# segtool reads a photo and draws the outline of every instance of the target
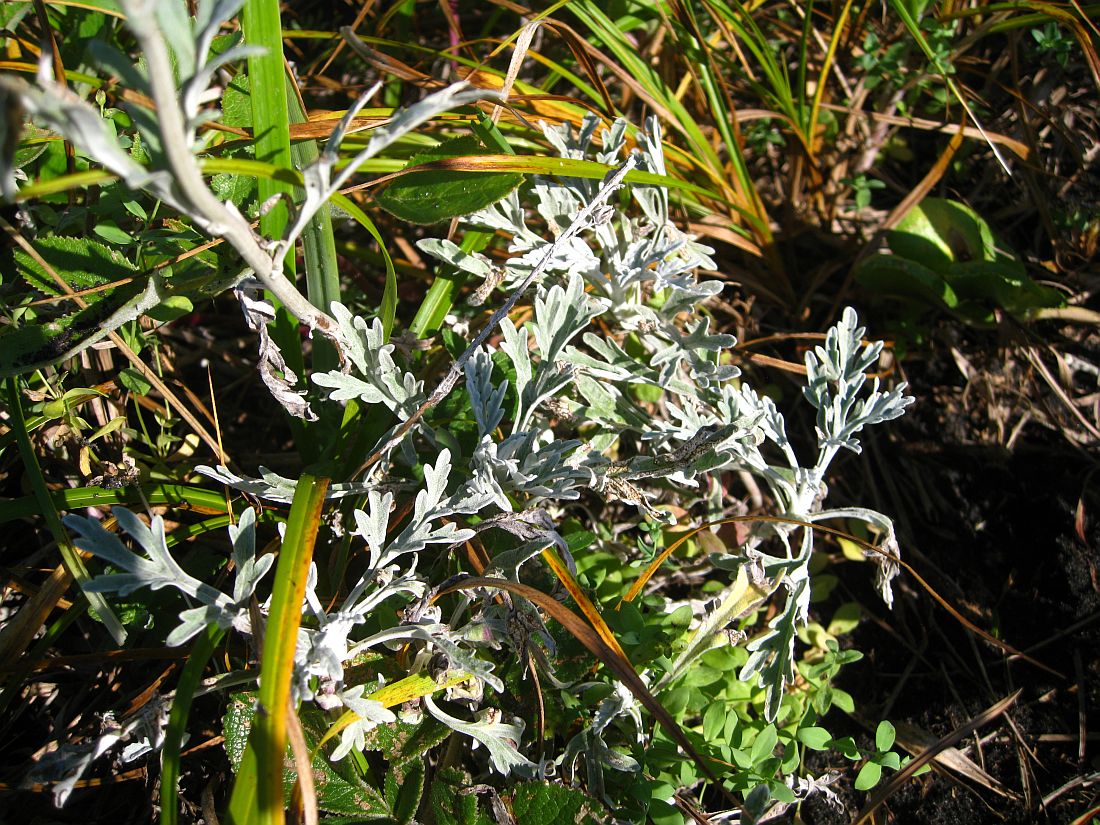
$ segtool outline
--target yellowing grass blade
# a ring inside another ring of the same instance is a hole
[[[254,725],[235,782],[229,808],[229,821],[237,825],[273,825],[284,822],[283,762],[287,744],[287,715],[296,646],[307,577],[329,481],[306,473],[298,481],[276,570],[270,612],[264,633],[260,688]]]

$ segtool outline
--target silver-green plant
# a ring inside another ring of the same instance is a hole
[[[749,657],[740,675],[766,690],[765,717],[774,721],[793,675],[796,632],[808,621],[813,524],[833,517],[863,519],[881,532],[881,590],[888,603],[898,549],[889,518],[864,508],[824,509],[827,470],[842,448],[858,453],[861,429],[900,416],[910,401],[903,384],[886,392],[866,377],[883,344],[866,344],[854,310],[847,309],[822,346],[807,354],[805,398],[817,412],[817,449],[812,461],[799,458],[775,403],[746,384],[728,356],[735,338],[712,330],[707,303],[724,285],[699,273],[716,269],[712,251],[676,227],[665,188],[625,182],[631,169],[666,175],[660,125],[651,118],[628,151],[625,120],[601,130],[597,119],[543,128],[547,140],[564,158],[593,159],[610,167],[604,181],[545,177],[465,219],[465,224],[507,233],[509,258],[501,267],[446,240],[420,241],[424,253],[486,280],[475,297],[498,308],[430,392],[414,365],[384,336],[383,325],[334,303],[327,313],[308,304],[282,272],[285,257],[308,220],[366,159],[439,112],[491,96],[483,90],[454,85],[397,114],[344,169],[335,174],[339,143],[366,97],[347,113],[316,163],[303,171],[304,193],[282,238],[261,238],[235,208],[218,200],[203,180],[195,155],[216,68],[246,53],[238,48],[210,58],[212,33],[241,3],[200,0],[194,20],[177,1],[122,0],[146,59],[147,70],[105,53],[102,60],[155,102],[158,116],[137,121],[150,159],[143,166],[121,149],[94,109],[42,75],[36,87],[3,79],[33,113],[131,186],[146,188],[238,251],[243,270],[227,287],[251,273],[303,321],[335,342],[344,366],[310,376],[329,404],[356,403],[391,414],[397,422],[372,449],[363,478],[334,485],[331,497],[365,497],[346,527],[366,548],[367,568],[338,607],[326,608],[310,574],[295,658],[294,697],[355,712],[359,720],[344,730],[335,756],[361,749],[371,728],[394,718],[360,686],[345,683],[347,662],[369,649],[412,645],[414,671],[461,670],[478,685],[469,701],[477,721],[460,720],[427,696],[421,705],[432,717],[488,748],[491,766],[502,773],[545,774],[554,760],[537,765],[522,752],[523,727],[484,700],[484,687],[503,692],[492,650],[529,650],[530,635],[508,627],[519,611],[473,595],[444,621],[420,558],[474,537],[476,529],[502,529],[521,542],[491,559],[490,574],[515,581],[541,549],[554,544],[571,561],[558,527],[575,502],[595,498],[628,503],[645,519],[670,520],[668,503],[701,504],[710,519],[723,516],[719,474],[739,470],[764,480],[780,520],[756,528],[743,546],[710,557],[715,567],[735,571],[734,581],[714,602],[694,607],[698,630],[673,669],[687,668],[740,614],[713,608],[749,579],[762,593],[780,592],[783,603],[765,632],[748,642]],[[95,590],[128,594],[142,587],[176,589],[197,604],[182,612],[168,643],[181,645],[210,623],[249,634],[267,607],[249,605],[272,559],[254,557],[254,520],[249,509],[230,533],[237,576],[232,596],[188,575],[172,557],[159,516],[148,526],[124,508],[113,510],[120,526],[145,552],[138,556],[93,519],[69,516],[78,544],[119,570],[94,581]],[[644,737],[638,706],[620,686],[556,762],[570,765],[583,750],[591,767],[637,768],[604,741],[611,724],[626,725],[631,737]],[[433,427],[432,412],[463,380],[478,439],[466,455]],[[295,480],[267,473],[248,479],[221,467],[200,469],[219,481],[277,503],[292,500]],[[393,479],[423,469],[410,516],[396,536],[389,529],[395,502]],[[384,604],[404,607],[399,625],[367,633],[367,619]],[[277,372],[277,352],[257,320],[263,364]],[[531,319],[519,325],[509,315],[533,288]],[[192,33],[172,40],[180,84],[174,81],[165,30]],[[262,302],[240,291],[246,314],[263,317]],[[277,399],[304,416],[308,411],[270,384]],[[643,674],[660,687],[663,674]]]

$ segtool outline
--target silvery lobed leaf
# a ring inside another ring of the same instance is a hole
[[[97,577],[85,586],[95,592],[117,592],[125,596],[144,586],[154,590],[169,586],[174,587],[208,605],[231,606],[229,597],[186,573],[174,560],[167,548],[163,519],[158,515],[152,517],[149,527],[125,507],[112,507],[112,513],[121,528],[133,538],[150,557],[145,559],[128,550],[116,535],[105,530],[99,522],[82,516],[69,515],[64,518],[65,525],[79,535],[74,543],[77,547],[93,554],[128,572]]]
[[[443,262],[451,265],[478,278],[487,278],[492,271],[492,265],[489,259],[479,253],[470,253],[463,250],[451,241],[446,239],[421,239],[416,242],[416,246],[422,251]]]
[[[473,723],[465,722],[442,711],[429,696],[424,696],[422,702],[431,715],[452,729],[475,739],[487,748],[493,768],[505,776],[514,772],[523,776],[533,775],[538,767],[519,752],[516,746],[522,737],[523,729],[522,720],[518,719],[513,723],[504,723],[497,720],[501,712],[489,708],[478,713],[478,721]]]
[[[365,749],[366,743],[365,734],[379,725],[396,722],[396,716],[379,702],[363,696],[364,686],[360,685],[341,692],[342,704],[359,717],[341,731],[341,741],[330,757],[335,761],[339,761],[352,751],[361,752]]]
[[[479,434],[483,436],[495,430],[504,416],[503,401],[508,385],[508,381],[502,381],[499,387],[494,388],[492,384],[493,362],[488,352],[483,348],[478,348],[465,365],[466,385],[472,409],[479,428]]]

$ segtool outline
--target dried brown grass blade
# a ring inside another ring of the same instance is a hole
[[[1009,136],[994,132],[982,131],[972,126],[962,126],[924,118],[914,118],[862,110],[855,110],[850,107],[837,104],[823,104],[821,108],[851,115],[865,116],[873,120],[899,126],[927,131],[938,131],[949,134],[960,134],[971,139],[985,139],[991,143],[1004,146],[1023,160],[1027,160],[1031,153],[1027,144]]]
[[[310,753],[301,722],[291,702],[287,710],[287,735],[294,761],[297,778],[289,809],[296,815],[292,821],[298,821],[297,812],[301,813],[301,818],[305,825],[318,825],[319,819],[318,806]]]
[[[19,658],[23,656],[37,633],[68,589],[72,581],[72,575],[64,565],[58,565],[38,590],[0,631],[0,664],[6,669],[12,667]]]
[[[943,749],[933,757],[936,764],[954,773],[1003,797],[1010,799],[1018,799],[1018,794],[1007,788],[999,781],[981,768],[955,747],[950,746]],[[897,736],[896,743],[916,757],[926,750],[937,746],[938,741],[936,737],[917,726],[898,721],[895,725]]]
[[[556,32],[565,42],[579,64],[583,69],[589,81],[600,96],[604,115],[609,118],[615,118],[616,108],[611,98],[610,93],[599,74],[598,70],[587,50],[588,43],[578,38],[577,33],[555,20],[547,19],[543,21],[546,26]]]
[[[861,825],[869,819],[878,808],[910,778],[918,770],[933,759],[936,755],[960,741],[974,731],[980,728],[1002,715],[1017,699],[1022,692],[1021,688],[988,708],[924,751],[891,777],[890,781],[871,796],[871,797],[852,825]]]
[[[891,229],[897,225],[901,220],[914,206],[922,201],[932,189],[942,178],[955,154],[961,146],[964,139],[964,133],[961,129],[953,135],[944,151],[922,179],[889,214],[880,228],[880,231]]]
[[[555,575],[567,590],[596,631],[607,645],[625,661],[629,661],[614,634],[604,620],[598,610],[565,565],[551,547],[542,551],[543,558]]]

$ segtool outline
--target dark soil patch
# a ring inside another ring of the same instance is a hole
[[[1100,707],[1100,524],[1094,516],[1098,504],[1095,486],[1089,487],[1097,458],[1048,429],[1024,427],[1010,450],[990,442],[988,418],[964,400],[964,383],[946,361],[933,359],[909,376],[919,403],[890,430],[890,441],[872,444],[881,509],[896,518],[904,555],[929,584],[971,622],[1058,672],[1052,674],[968,632],[909,575],[902,576],[894,611],[886,610],[869,590],[854,595],[875,614],[875,621],[862,622],[852,641],[867,657],[843,674],[841,683],[868,719],[888,718],[900,727],[912,726],[937,740],[1018,689],[1022,692],[1013,707],[956,746],[990,778],[984,784],[941,769],[909,781],[884,803],[893,823],[1070,823],[1097,804],[1097,781],[1057,794],[1067,782],[1100,770],[1093,725]],[[803,807],[804,822],[848,822],[864,800],[858,795],[842,797],[844,811],[828,807],[822,799]],[[847,576],[844,586],[860,588],[859,576]],[[1078,512],[1086,516],[1080,534]],[[1000,782],[1000,794],[988,786]]]

